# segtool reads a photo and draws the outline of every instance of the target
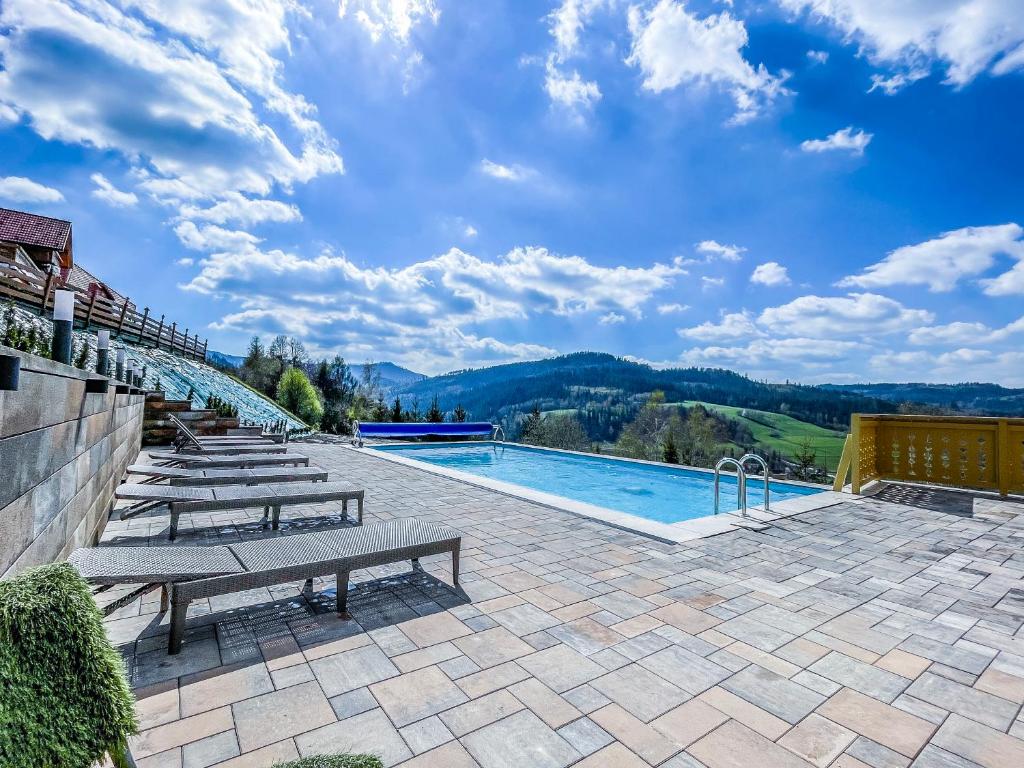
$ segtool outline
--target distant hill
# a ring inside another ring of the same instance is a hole
[[[443,410],[450,410],[461,403],[472,419],[492,420],[517,430],[519,420],[535,406],[544,411],[570,409],[579,411],[592,440],[612,440],[654,389],[662,391],[669,402],[695,400],[785,414],[827,428],[846,429],[851,412],[894,412],[896,407],[886,400],[854,393],[793,384],[772,384],[756,381],[728,370],[704,368],[659,369],[604,353],[581,352],[549,359],[461,371],[429,378],[402,387],[395,394],[426,403],[436,394]]]
[[[225,367],[238,368],[245,358],[241,356],[233,355],[211,350],[207,352],[207,360],[210,364]]]
[[[392,362],[380,362],[375,364],[380,374],[382,388],[389,392],[426,379],[426,375],[404,368]],[[360,366],[355,366],[357,374]]]
[[[991,415],[1024,416],[1024,389],[1014,389],[988,383],[933,384],[915,383],[876,383],[878,384],[822,385],[826,389],[846,393],[852,393],[881,399],[896,403],[922,403],[976,414]]]

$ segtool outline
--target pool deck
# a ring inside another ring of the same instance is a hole
[[[319,752],[368,751],[404,768],[644,768],[807,767],[1020,768],[1024,759],[1024,504],[899,488],[875,498],[837,497],[836,503],[776,520],[761,530],[736,530],[675,545],[338,445],[294,444],[337,478],[366,488],[366,522],[407,516],[443,522],[462,533],[462,594],[450,589],[449,557],[427,558],[417,573],[402,565],[354,574],[347,621],[334,615],[333,579],[322,580],[308,599],[296,583],[193,603],[182,654],[166,655],[166,618],[157,613],[159,593],[151,593],[107,618],[108,634],[125,654],[137,696],[141,731],[132,741],[139,768],[256,767]],[[254,513],[206,513],[182,519],[180,544],[217,543],[260,535]],[[166,543],[167,516],[158,512],[109,524],[103,543]],[[281,535],[312,529],[311,508],[296,511]],[[343,524],[333,506],[324,524]]]

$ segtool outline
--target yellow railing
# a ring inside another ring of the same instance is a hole
[[[851,428],[836,475],[834,490],[843,490],[849,474],[852,493],[860,493],[863,486],[876,479],[996,491],[1003,495],[1024,493],[1024,418],[1005,418],[854,414],[851,418]]]

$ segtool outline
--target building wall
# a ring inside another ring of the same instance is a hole
[[[63,559],[74,548],[93,544],[105,526],[115,490],[127,465],[137,457],[141,443],[144,397],[140,395],[115,394],[113,384],[107,394],[86,394],[84,385],[89,373],[0,346],[0,354],[17,355],[22,359],[19,391],[0,391],[0,575],[9,576],[33,566]]]

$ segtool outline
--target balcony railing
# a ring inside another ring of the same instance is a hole
[[[849,475],[852,493],[859,493],[866,484],[877,479],[998,492],[1003,495],[1024,493],[1024,418],[1007,418],[853,414],[851,428],[836,475],[834,490],[842,490]]]
[[[140,313],[129,299],[115,301],[102,296],[98,291],[90,293],[75,289],[77,293],[74,318],[76,326],[82,328],[104,328],[112,331],[112,335],[127,342],[164,349],[187,358],[205,359],[208,341],[199,339],[198,334],[190,336],[188,327],[182,333],[176,322],[167,322],[165,316],[155,318],[147,307]],[[44,278],[32,273],[13,260],[0,255],[0,301],[12,300],[43,314],[52,309],[55,289],[62,288],[54,274]]]

